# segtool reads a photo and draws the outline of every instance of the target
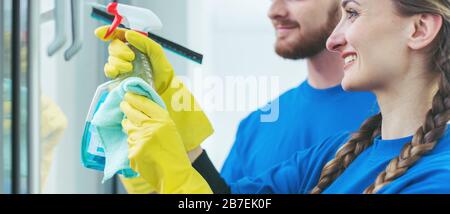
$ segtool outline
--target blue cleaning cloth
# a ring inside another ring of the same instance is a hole
[[[166,107],[162,99],[150,85],[140,78],[135,77],[131,77],[122,81],[119,86],[113,89],[108,95],[104,103],[100,107],[94,116],[92,122],[94,128],[93,134],[96,135],[103,145],[105,150],[105,164],[103,182],[113,177],[116,173],[120,173],[129,178],[138,176],[138,173],[134,172],[130,167],[128,156],[128,150],[127,135],[123,132],[121,123],[125,116],[123,112],[120,109],[120,105],[126,93],[129,92],[147,97],[162,107],[166,109]]]

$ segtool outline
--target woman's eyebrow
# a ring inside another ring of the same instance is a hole
[[[347,4],[351,2],[353,2],[358,5],[360,5],[360,3],[358,1],[354,0],[344,0],[344,2],[343,0],[341,5],[343,8],[346,7]]]

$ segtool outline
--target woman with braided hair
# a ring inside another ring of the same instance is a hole
[[[341,146],[333,159],[327,162],[312,193],[331,192],[396,193],[417,193],[450,192],[448,181],[450,177],[450,139],[447,132],[447,124],[450,114],[450,44],[448,39],[450,31],[450,2],[446,0],[422,0],[346,1],[341,4],[347,15],[347,19],[342,21],[328,41],[327,48],[340,52],[346,60],[347,72],[342,84],[349,90],[372,90],[377,96],[381,113],[367,120],[357,133],[353,134],[348,142]],[[366,172],[366,179],[354,182],[353,188],[345,184],[345,180],[350,178],[346,171],[361,161],[371,162],[372,166],[367,165]],[[374,16],[378,7],[381,11],[379,21]],[[415,135],[406,138],[411,132]],[[392,37],[397,34],[397,38]]]
[[[255,178],[245,178],[236,183],[228,185],[213,180],[211,175],[204,176],[215,192],[250,193],[450,193],[450,131],[446,128],[450,117],[450,0],[343,0],[341,6],[344,15],[327,42],[327,49],[340,53],[345,63],[345,72],[342,84],[345,90],[356,91],[373,91],[376,95],[381,112],[365,121],[357,132],[352,134],[339,134],[329,138],[319,146],[305,151],[300,151],[288,161]],[[203,176],[207,168],[198,163],[202,159],[206,159],[204,154],[193,164]],[[223,191],[214,190],[221,186]]]
[[[341,146],[333,159],[327,162],[322,171],[319,180],[311,193],[337,192],[391,193],[450,192],[448,181],[450,177],[450,137],[447,130],[447,124],[450,118],[450,35],[450,0],[406,0],[360,1],[344,0],[341,6],[347,13],[328,40],[327,49],[339,52],[346,61],[346,77],[342,80],[346,90],[369,90],[376,93],[381,112],[366,121],[357,133],[353,134],[348,142]],[[355,170],[367,174],[353,177],[367,178],[362,180],[344,183],[351,175],[351,167],[360,167]]]
[[[166,148],[161,144],[132,142],[140,147],[129,148],[135,153],[141,152],[147,147],[146,158],[141,160],[133,159],[132,152],[129,158],[137,170],[144,168],[149,172],[143,177],[157,189],[186,194],[186,189],[193,189],[205,191],[210,188],[214,193],[382,193],[386,194],[399,193],[450,193],[450,131],[447,127],[450,116],[450,0],[342,0],[341,5],[344,14],[327,42],[327,48],[340,54],[345,62],[343,88],[349,91],[372,91],[377,97],[380,113],[368,119],[364,122],[356,133],[343,133],[329,138],[317,146],[310,149],[297,152],[292,158],[254,178],[244,178],[235,183],[226,184],[214,168],[204,151],[199,148],[189,153],[189,157],[193,162],[193,168],[184,162],[189,158],[177,159],[172,158],[170,164],[159,158],[163,155],[170,157],[181,156],[178,151],[183,151],[181,143],[171,144],[171,148],[155,151],[159,148]],[[169,183],[177,187],[176,191],[169,191],[165,188]],[[134,134],[131,128],[128,134]],[[162,178],[161,173],[167,176]]]

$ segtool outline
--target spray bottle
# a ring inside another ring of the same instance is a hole
[[[137,77],[141,78],[153,88],[153,77],[150,62],[146,54],[142,53],[138,49],[127,43],[131,50],[135,53],[136,57],[133,63],[133,71],[126,74],[123,74],[114,80],[105,83],[99,86],[97,89],[90,107],[86,121],[82,142],[82,161],[84,166],[88,168],[103,171],[105,164],[105,157],[104,148],[97,136],[94,134],[91,122],[95,114],[106,98],[110,91],[119,85],[124,79],[131,77]],[[121,4],[115,2],[107,5],[107,12],[115,16],[112,24],[105,35],[105,39],[109,36],[121,25],[122,25],[129,29],[134,30],[145,35],[151,31],[162,29],[162,24],[159,18],[151,11],[147,9]]]

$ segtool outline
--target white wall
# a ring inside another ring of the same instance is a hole
[[[306,64],[302,61],[289,61],[278,57],[274,51],[275,34],[267,14],[271,1],[251,0],[191,0],[188,6],[188,41],[189,47],[201,51],[205,56],[205,62],[201,69],[205,74],[218,76],[223,78],[230,75],[259,76],[279,76],[281,93],[299,84],[306,76]],[[215,133],[204,145],[215,165],[220,169],[234,141],[238,123],[251,112],[249,108],[245,111],[235,111],[229,112],[207,111],[215,129]],[[199,65],[189,64],[190,73],[198,72]]]

